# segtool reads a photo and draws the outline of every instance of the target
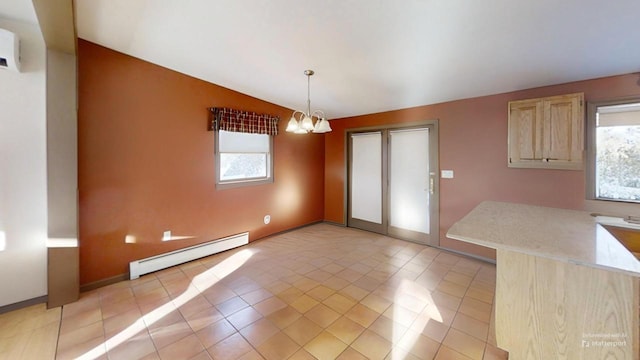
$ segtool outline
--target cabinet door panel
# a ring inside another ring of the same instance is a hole
[[[546,143],[544,157],[550,162],[558,161],[567,162],[582,162],[582,140],[583,122],[582,105],[582,96],[575,95],[560,96],[551,98],[545,101],[545,118],[547,119],[544,130]]]
[[[536,100],[534,101],[526,101],[516,102],[511,104],[509,121],[510,137],[509,135],[510,164],[535,160],[540,160],[542,157],[542,103]]]
[[[547,102],[549,116],[549,120],[546,124],[548,128],[545,132],[548,137],[547,141],[549,146],[545,149],[547,153],[543,156],[550,160],[570,160],[571,131],[572,113],[572,107],[570,103],[563,102],[559,103],[553,103]]]

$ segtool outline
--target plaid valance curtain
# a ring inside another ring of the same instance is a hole
[[[259,134],[277,135],[278,131],[278,123],[279,117],[267,114],[261,114],[227,108],[210,108],[210,114],[209,131],[220,130],[236,132]]]

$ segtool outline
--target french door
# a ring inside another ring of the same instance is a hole
[[[349,149],[348,170],[349,177],[348,188],[347,222],[349,226],[435,246],[439,246],[438,221],[438,205],[437,122],[430,122],[422,125],[402,128],[389,128],[348,132],[348,145]]]

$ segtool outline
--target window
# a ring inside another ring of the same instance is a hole
[[[219,188],[233,187],[247,185],[252,185],[272,182],[272,136],[265,134],[253,134],[220,130],[216,132],[217,155],[216,160],[216,168],[217,172],[216,183]]]
[[[221,189],[241,186],[273,183],[273,137],[278,134],[278,117],[267,114],[262,114],[234,109],[211,107],[210,112],[210,117],[207,130],[215,132],[215,140],[216,188]]]
[[[588,190],[592,199],[640,203],[640,99],[617,101],[590,104],[589,111],[589,126],[590,156],[589,163],[590,169]]]

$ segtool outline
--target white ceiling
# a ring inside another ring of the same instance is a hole
[[[364,114],[605,76],[640,71],[640,0],[483,0],[404,0],[400,1],[360,0],[76,0],[78,36],[82,38],[165,67],[290,108],[304,108],[306,104],[306,78],[302,72],[309,67],[317,72],[311,79],[311,108],[324,110],[329,119]],[[25,0],[1,0],[5,4]]]
[[[9,20],[25,22],[33,24],[37,24],[38,23],[36,15],[33,4],[31,0],[0,0],[0,19],[7,19]]]
[[[39,27],[48,49],[55,50],[72,54],[76,53],[75,44],[76,46],[75,27],[73,16],[73,0],[0,0],[0,20],[8,20],[29,23]]]

